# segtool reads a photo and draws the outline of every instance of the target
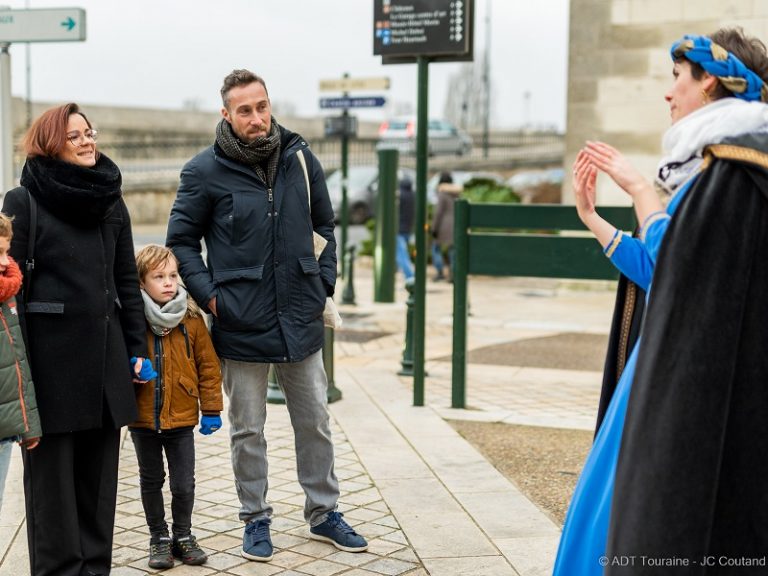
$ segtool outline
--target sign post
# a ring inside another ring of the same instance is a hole
[[[473,61],[474,0],[374,0],[373,55],[382,55],[382,64],[417,63],[418,80],[416,142],[416,193],[415,242],[416,248],[413,333],[413,405],[424,406],[426,294],[426,261],[427,245],[426,222],[426,188],[428,161],[428,68],[429,62]]]
[[[342,194],[341,209],[341,245],[340,249],[341,259],[341,276],[347,283],[346,272],[346,261],[345,256],[347,248],[349,218],[348,211],[348,156],[349,138],[356,133],[356,118],[349,115],[349,108],[380,107],[384,105],[386,101],[384,97],[379,96],[357,97],[350,97],[348,92],[354,90],[366,90],[389,89],[389,78],[384,77],[368,78],[350,78],[346,72],[341,79],[333,79],[321,80],[319,87],[321,91],[339,91],[343,93],[341,97],[327,98],[321,98],[319,104],[321,109],[339,109],[343,112],[339,118],[326,118],[326,136],[333,135],[341,135],[341,188]],[[338,128],[329,130],[329,126]]]
[[[3,5],[0,9],[0,183],[3,193],[14,187],[15,180],[13,166],[13,125],[11,117],[11,66],[9,50],[10,44],[14,42],[24,43],[82,41],[86,40],[85,10],[78,8],[37,9],[12,10]]]

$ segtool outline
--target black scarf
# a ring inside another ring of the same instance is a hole
[[[277,171],[280,152],[280,128],[273,116],[271,122],[271,129],[268,136],[257,138],[254,142],[247,144],[240,141],[232,129],[230,123],[223,119],[218,123],[216,131],[216,138],[217,142],[227,156],[234,160],[250,167],[269,187],[273,186]],[[263,167],[266,160],[266,173]]]
[[[116,164],[101,153],[94,167],[84,167],[54,158],[42,156],[28,158],[23,168],[20,183],[29,190],[43,207],[60,219],[80,227],[92,227],[97,225],[109,215],[121,198],[121,174]]]

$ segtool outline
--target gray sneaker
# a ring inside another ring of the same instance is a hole
[[[269,527],[271,522],[268,518],[247,523],[244,531],[241,555],[245,558],[250,560],[263,562],[270,561],[273,557],[273,545],[271,540]]]

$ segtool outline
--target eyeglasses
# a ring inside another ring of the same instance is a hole
[[[67,134],[66,139],[74,146],[81,146],[85,144],[87,139],[93,141],[91,142],[96,142],[99,133],[95,130],[89,129],[81,133],[75,133]]]

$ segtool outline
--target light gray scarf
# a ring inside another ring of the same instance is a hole
[[[157,303],[146,293],[144,289],[140,290],[144,302],[145,316],[153,333],[159,336],[165,336],[182,321],[187,312],[187,293],[183,286],[179,286],[177,294],[172,300],[161,306]]]

